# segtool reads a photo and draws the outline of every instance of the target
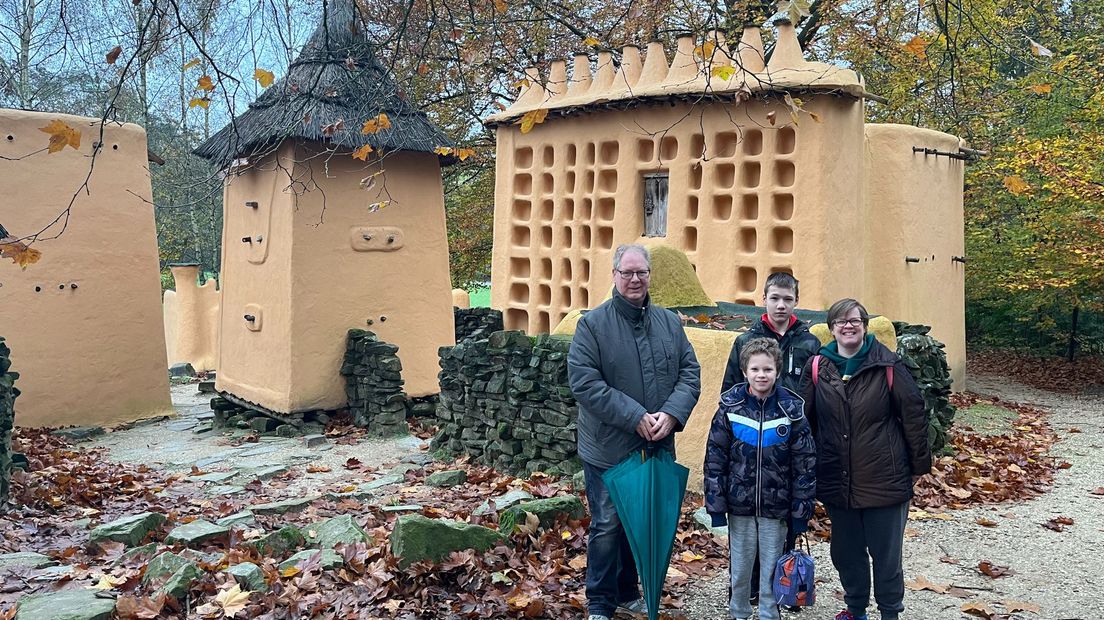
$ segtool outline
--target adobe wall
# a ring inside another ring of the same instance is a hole
[[[414,397],[437,393],[437,348],[453,344],[452,296],[439,161],[435,155],[401,152],[387,154],[376,190],[361,189],[360,181],[379,170],[379,162],[365,164],[347,155],[321,155],[306,144],[286,144],[279,150],[280,166],[274,157],[251,170],[228,178],[225,192],[219,361],[216,388],[277,412],[343,408],[347,403],[344,379],[340,373],[348,329],[370,329],[382,340],[398,346],[407,394]],[[392,204],[372,214],[369,204],[389,199]]]
[[[797,126],[789,122],[789,110],[776,96],[739,103],[652,105],[549,120],[523,135],[517,125],[499,125],[491,306],[505,310],[505,328],[546,334],[570,309],[597,306],[611,287],[612,252],[619,244],[639,241],[644,231],[643,175],[663,171],[669,173],[667,243],[685,252],[711,298],[754,304],[770,271],[790,270],[806,281],[801,302],[811,308],[828,303],[852,288],[851,273],[861,273],[862,254],[839,252],[839,237],[852,234],[861,219],[863,166],[862,106],[858,99],[821,95],[807,102],[806,109],[819,115],[819,124],[806,115]]]
[[[291,336],[291,287],[293,196],[287,191],[288,173],[295,166],[293,146],[285,144],[277,152],[247,168],[230,171],[224,184],[224,210],[221,270],[221,302],[219,310],[219,341],[216,382],[216,389],[278,412],[289,412],[292,363],[289,344]],[[258,242],[243,242],[244,238],[262,237]],[[335,336],[343,339],[345,331],[341,330]],[[253,316],[253,321],[246,321],[245,315]]]
[[[16,423],[21,426],[110,425],[172,412],[168,386],[157,245],[144,129],[132,124],[108,124],[101,129],[97,118],[0,109],[0,156],[5,160],[0,181],[0,222],[17,237],[44,229],[74,200],[64,233],[56,240],[42,240],[33,246],[42,252],[40,261],[22,270],[6,261],[0,267],[0,328],[12,350],[12,366],[21,373]],[[81,132],[80,148],[47,153],[48,136],[39,130],[58,119]],[[89,178],[94,144],[102,142]],[[87,194],[81,187],[88,177]]]
[[[292,354],[297,363],[292,380],[292,410],[342,407],[345,403],[344,381],[339,372],[348,328],[370,329],[381,340],[398,346],[406,392],[412,398],[438,393],[438,348],[454,344],[452,292],[440,165],[437,155],[402,151],[387,154],[375,190],[361,189],[360,180],[381,169],[378,161],[367,164],[342,155],[327,161],[328,175],[312,174],[321,191],[310,191],[299,196],[294,214],[292,309],[295,330],[292,334]],[[369,204],[390,199],[389,205],[375,213],[368,212]],[[302,162],[295,171],[301,180],[309,177]],[[312,156],[317,163],[319,155],[301,151],[300,160]]]
[[[175,290],[168,290],[163,293],[163,305],[168,366],[180,363],[189,363],[196,371],[217,370],[218,340],[217,335],[220,299],[216,281],[212,278],[202,285],[198,284],[199,267],[195,265],[180,265],[170,267],[175,283]]]
[[[963,174],[965,161],[913,152],[912,146],[932,148],[945,152],[957,153],[962,143],[958,137],[935,131],[906,125],[872,124],[866,126],[866,164],[865,203],[867,207],[865,246],[866,265],[863,298],[871,312],[916,324],[931,325],[933,337],[944,343],[952,378],[961,390],[966,366],[964,279],[965,264],[951,259],[964,256]],[[906,262],[906,257],[917,258],[919,262]]]

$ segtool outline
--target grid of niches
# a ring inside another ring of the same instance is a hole
[[[794,248],[793,218],[794,204],[796,133],[793,128],[734,127],[712,134],[703,153],[699,135],[692,136],[692,154],[702,153],[701,165],[692,168],[689,181],[686,229],[694,231],[687,237],[696,239],[698,227],[719,232],[734,258],[729,289],[735,303],[758,304],[760,286],[769,273],[776,271],[792,272],[790,265]]]
[[[617,162],[621,148],[617,140],[535,146],[519,146],[514,153],[513,198],[510,229],[509,291],[506,324],[513,327],[526,325],[531,333],[546,333],[572,309],[590,307],[590,283],[594,257],[612,253],[614,209],[617,186]]]
[[[700,154],[704,140],[698,135],[687,137],[672,132],[651,137],[643,137],[635,139],[635,166],[637,178],[643,179],[645,175],[661,172],[668,172],[667,243],[684,252],[694,268],[698,268],[698,223],[694,221],[696,217],[697,195],[689,189],[693,182],[694,153]],[[686,203],[681,199],[686,196]]]

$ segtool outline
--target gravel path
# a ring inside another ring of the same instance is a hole
[[[1104,617],[1104,598],[1098,581],[1104,542],[1104,497],[1089,492],[1104,485],[1104,395],[1074,396],[1044,392],[992,376],[970,377],[969,391],[1036,406],[1052,412],[1050,423],[1060,439],[1050,454],[1073,465],[1057,473],[1053,490],[1033,500],[950,512],[952,520],[909,521],[904,551],[906,581],[922,576],[938,585],[954,584],[970,596],[966,599],[925,590],[906,592],[904,619],[944,619],[973,618],[959,610],[964,603],[987,604],[1000,618],[1062,620],[1098,620]],[[786,619],[829,620],[842,606],[842,590],[830,560],[828,543],[817,543],[812,547],[819,583],[817,606],[798,614],[782,614]],[[683,612],[689,619],[727,619],[727,572],[701,583],[686,594]],[[983,560],[1011,568],[1015,574],[994,579],[979,573],[975,567]],[[1059,533],[1045,528],[1040,524],[1059,516],[1071,517],[1075,523]],[[1005,600],[1036,604],[1041,611],[1011,613]],[[997,522],[997,527],[982,527],[975,522],[981,517]],[[1068,432],[1073,427],[1083,432]],[[872,620],[880,616],[872,611]]]

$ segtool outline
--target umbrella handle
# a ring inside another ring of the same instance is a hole
[[[645,447],[641,449],[641,456],[642,462],[651,456],[654,456],[659,447],[657,443],[649,441],[645,445]]]

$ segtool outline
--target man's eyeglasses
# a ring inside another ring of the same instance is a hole
[[[836,327],[841,327],[841,328],[845,326],[858,327],[863,324],[863,318],[852,318],[850,319],[842,319],[834,321],[833,324]]]
[[[634,276],[640,280],[647,280],[650,276],[650,270],[633,271],[615,270],[625,279],[631,281]]]

